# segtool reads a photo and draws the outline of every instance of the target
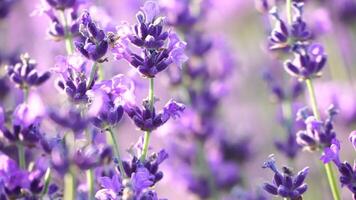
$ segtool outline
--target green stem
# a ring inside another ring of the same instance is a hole
[[[89,88],[92,84],[95,78],[95,75],[98,69],[98,65],[97,62],[94,62],[94,63],[91,69],[90,76],[88,81],[87,88]]]
[[[103,64],[102,63],[98,63],[98,78],[99,80],[103,80],[105,77],[105,72],[103,68]]]
[[[331,162],[328,163],[323,165],[325,169],[327,176],[327,177],[332,193],[334,200],[341,200],[340,192],[338,186],[337,181],[335,177],[334,171],[332,167]]]
[[[292,25],[292,0],[286,0],[286,6],[287,20],[289,25]]]
[[[339,188],[332,168],[331,163],[328,163],[324,165],[325,169],[325,170],[329,184],[334,200],[341,200]],[[312,80],[309,78],[305,80],[307,87],[309,95],[311,106],[312,106],[313,114],[317,120],[320,120],[320,115],[318,111],[318,107]]]
[[[317,120],[320,120],[320,116],[319,114],[317,102],[315,92],[312,81],[310,78],[309,78],[305,80],[306,85],[308,90],[310,101],[313,112],[314,115]]]
[[[69,55],[73,54],[74,50],[73,42],[73,38],[68,26],[69,26],[69,24],[67,20],[66,14],[64,10],[62,10],[61,12],[60,10],[60,15],[61,15],[64,27],[65,35],[65,43],[67,54]]]
[[[20,143],[17,144],[18,154],[19,164],[21,168],[22,169],[26,169],[25,151],[24,146]]]
[[[72,200],[76,199],[75,180],[75,178],[72,172],[68,171],[64,178],[64,196],[63,200]]]
[[[140,159],[142,161],[144,161],[146,158],[149,146],[150,140],[151,131],[146,131],[144,135],[144,142],[142,152]],[[149,92],[148,96],[149,106],[152,113],[154,106],[154,78],[149,78]]]
[[[94,185],[94,173],[92,169],[90,169],[86,171],[87,180],[88,192],[88,200],[94,200],[95,196]]]
[[[51,169],[52,168],[48,167],[45,174],[44,179],[44,188],[41,194],[41,198],[42,200],[44,195],[45,196],[48,191],[49,185],[51,178]]]
[[[23,99],[24,103],[26,103],[28,102],[29,94],[29,89],[30,88],[27,87],[23,88],[23,95],[24,101]]]
[[[107,128],[107,133],[108,131],[110,135],[109,139],[108,137],[110,144],[111,142],[111,146],[115,149],[114,150],[115,157],[117,160],[121,175],[125,178],[127,176],[124,169],[120,155],[118,144],[114,134],[111,128]]]

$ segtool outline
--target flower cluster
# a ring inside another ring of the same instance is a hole
[[[80,41],[75,42],[75,45],[77,49],[82,55],[91,60],[98,62],[103,62],[106,60],[102,58],[104,57],[108,49],[109,43],[108,43],[106,35],[104,31],[97,26],[92,20],[90,16],[89,12],[85,11],[82,15],[79,30],[83,38],[84,42]]]
[[[352,194],[353,199],[356,199],[356,191],[355,187],[356,177],[356,170],[355,163],[353,167],[352,167],[350,163],[346,161],[342,162],[340,160],[339,154],[341,149],[340,142],[336,139],[335,138],[330,146],[330,147],[324,149],[323,155],[321,156],[321,160],[325,163],[333,162],[338,169],[339,173],[339,180],[341,184],[341,186],[346,187],[351,191],[353,195]],[[356,149],[355,140],[356,142],[356,133],[355,131],[350,133],[349,137],[349,141],[351,142],[355,149]]]
[[[29,89],[29,88],[34,86],[38,86],[42,84],[50,78],[50,72],[46,72],[42,74],[38,74],[37,70],[36,69],[36,62],[32,59],[30,58],[28,54],[25,54],[21,55],[21,62],[14,65],[9,65],[7,71],[9,77],[14,83],[18,87],[22,89]]]
[[[160,10],[159,6],[154,2],[148,1],[137,15],[136,17],[138,23],[134,25],[131,29],[127,27],[128,31],[118,34],[123,39],[115,45],[113,49],[113,53],[117,60],[124,58],[144,76],[152,79],[158,73],[166,69],[169,65],[173,63],[180,67],[188,59],[184,52],[186,43],[180,40],[177,34],[172,31],[166,31],[164,18],[159,16]],[[131,44],[141,49],[141,54],[137,54],[132,51],[129,44]]]
[[[336,107],[332,106],[327,110],[328,116],[325,121],[316,120],[315,116],[311,115],[306,108],[300,109],[297,114],[299,119],[304,121],[306,128],[305,130],[302,130],[297,133],[297,141],[302,147],[311,151],[316,150],[320,148],[322,149],[330,146],[332,142],[336,137],[336,135],[333,124],[334,118],[337,113]]]
[[[283,172],[281,172],[277,169],[273,155],[271,155],[268,159],[263,165],[263,168],[268,168],[272,170],[274,174],[273,184],[267,183],[264,184],[263,189],[272,195],[276,195],[294,200],[300,199],[303,194],[307,191],[307,184],[303,182],[307,176],[309,171],[309,167],[306,167],[300,171],[299,171],[297,175],[293,175],[292,171],[288,167],[283,167]]]

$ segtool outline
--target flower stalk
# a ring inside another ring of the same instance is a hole
[[[69,29],[68,28],[68,21],[66,15],[65,10],[61,10],[63,11],[60,11],[60,15],[61,15],[64,26],[65,39],[65,43],[67,54],[70,55],[74,53],[74,49],[73,40],[72,34],[71,34]]]
[[[95,75],[98,69],[98,64],[99,63],[95,62],[94,63],[92,66],[88,82],[87,87],[88,88],[92,85],[95,78]]]
[[[18,154],[19,164],[21,168],[22,169],[26,169],[25,151],[23,144],[19,143],[17,144]]]
[[[121,176],[125,177],[127,176],[124,169],[121,158],[117,141],[111,127],[110,127],[106,129],[109,134],[110,137],[108,137],[109,142],[113,148],[114,150],[115,157],[117,160],[118,165],[121,173]]]
[[[71,171],[68,171],[64,178],[64,200],[71,200],[76,199],[76,194],[75,183],[76,185],[75,177]]]
[[[45,174],[44,179],[44,186],[43,190],[41,194],[41,199],[43,199],[43,198],[46,194],[48,191],[49,185],[51,178],[51,169],[52,168],[48,167]]]
[[[150,137],[151,131],[146,131],[144,135],[144,140],[142,152],[140,159],[142,161],[144,161],[146,158],[150,141]],[[149,92],[148,96],[149,106],[152,113],[154,106],[154,78],[149,78]]]
[[[333,169],[330,162],[326,164],[324,164],[325,173],[326,173],[329,184],[333,197],[334,200],[341,200],[339,188],[337,182]],[[320,115],[318,109],[317,102],[312,80],[309,78],[308,77],[305,81],[308,90],[311,106],[312,106],[313,114],[317,120],[320,120]]]
[[[95,199],[94,195],[95,197],[94,184],[94,173],[92,169],[90,169],[86,171],[87,180],[88,194],[88,198],[89,200],[93,200]]]
[[[292,25],[292,0],[286,0],[286,6],[287,20],[289,25]]]

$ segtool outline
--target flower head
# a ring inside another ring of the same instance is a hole
[[[85,41],[84,42],[80,41],[75,42],[75,45],[77,49],[82,55],[91,60],[98,62],[104,62],[106,59],[103,58],[107,52],[109,43],[108,42],[107,37],[104,31],[98,27],[96,23],[93,22],[88,11],[85,11],[82,15],[81,17],[80,32],[85,39]]]
[[[266,183],[263,185],[263,189],[269,193],[273,195],[277,195],[286,198],[291,198],[292,200],[296,200],[300,198],[301,197],[303,193],[305,193],[307,189],[307,185],[304,181],[309,172],[309,168],[307,167],[302,170],[298,172],[298,174],[294,176],[288,168],[286,167],[283,168],[283,172],[280,172],[276,167],[274,158],[270,156],[268,160],[264,163],[263,168],[270,168],[274,173],[274,179],[272,184],[270,183]]]
[[[182,111],[183,113],[184,108],[183,104],[178,103],[174,101],[171,101],[167,103],[162,111],[158,113],[156,113],[155,108],[150,108],[150,107],[149,103],[145,101],[143,104],[143,109],[142,109],[135,105],[132,105],[128,104],[124,106],[125,111],[134,122],[136,126],[140,129],[144,131],[152,131],[166,123],[171,117],[176,118]]]
[[[300,79],[306,79],[320,76],[322,70],[325,66],[326,65],[327,57],[322,46],[318,44],[314,44],[305,47],[305,46],[298,48],[295,52],[295,57],[294,61],[288,60],[285,63],[285,70],[292,76],[296,77]]]
[[[24,54],[22,55],[21,56],[21,62],[16,64],[17,65],[9,65],[7,71],[9,77],[12,82],[18,87],[22,89],[25,89],[34,86],[38,86],[42,84],[50,78],[50,73],[48,72],[42,73],[44,74],[39,74],[36,69],[36,63],[32,58],[31,60],[28,54]]]

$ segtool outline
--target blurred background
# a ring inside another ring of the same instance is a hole
[[[300,150],[294,160],[289,159],[275,148],[275,140],[286,138],[286,131],[280,124],[281,104],[276,101],[263,77],[266,71],[272,71],[276,79],[282,86],[286,86],[290,78],[284,71],[282,62],[276,59],[280,56],[267,51],[267,40],[270,30],[267,24],[276,22],[268,15],[268,11],[261,9],[260,0],[209,0],[207,16],[201,22],[200,29],[213,38],[224,41],[234,61],[233,69],[226,82],[227,88],[227,93],[220,101],[216,119],[231,136],[239,138],[249,137],[250,154],[247,161],[238,168],[244,180],[244,187],[252,191],[258,191],[262,183],[271,180],[272,173],[260,167],[270,154],[275,154],[279,166],[288,166],[297,171],[308,165],[311,169],[307,180],[309,187],[304,199],[331,199],[328,190],[326,177],[322,176],[322,167],[319,160],[319,155]],[[351,15],[342,16],[341,6],[332,8],[329,3],[322,1],[306,1],[304,20],[308,23],[309,28],[317,33],[315,40],[324,45],[328,58],[328,63],[323,72],[323,76],[315,81],[315,88],[322,113],[332,103],[337,103],[340,111],[336,125],[337,134],[342,143],[341,156],[344,160],[352,161],[355,157],[355,153],[348,143],[347,136],[355,128],[356,114],[355,90],[353,82],[356,41],[356,28]],[[46,32],[51,20],[46,16],[40,16],[32,14],[39,8],[40,0],[19,0],[14,3],[7,17],[0,20],[0,55],[4,57],[16,53],[28,52],[38,63],[39,71],[54,68],[57,55],[65,55],[64,43],[51,40]],[[140,0],[94,0],[84,5],[82,9],[89,9],[93,16],[106,27],[114,27],[126,21],[131,23],[135,21],[135,15],[144,2]],[[175,177],[175,170],[169,170],[174,165],[169,161],[162,164],[165,177],[157,187],[160,196],[170,199],[200,199],[187,190],[184,183]],[[122,153],[142,134],[129,120],[125,118],[118,128],[117,135]],[[58,100],[61,96],[54,86],[56,76],[52,76],[50,81],[38,89],[38,93],[41,97],[44,105],[51,107],[60,106],[62,102]],[[176,96],[180,93],[170,87],[168,76],[163,75],[156,78],[156,94],[160,100],[157,105],[161,107],[171,98]],[[133,70],[126,62],[110,60],[104,66],[106,78],[118,73],[134,74]],[[165,148],[171,138],[166,130],[170,127],[163,127],[152,135],[153,149]],[[147,95],[147,82],[139,79],[136,93],[138,101]],[[20,103],[13,100],[17,93],[11,89],[11,94],[2,100],[1,104],[6,108],[11,108]],[[284,11],[284,1],[275,2],[269,1],[270,8],[273,4],[280,8],[281,16]],[[296,100],[302,106],[307,104],[307,96],[303,95]],[[343,190],[344,199],[349,199],[349,191]],[[163,6],[170,1],[161,0]],[[57,132],[56,128],[46,127],[50,130]],[[207,144],[207,149],[215,146]],[[49,122],[45,126],[52,126]],[[174,155],[169,158],[174,160]],[[1,73],[4,74],[3,67]]]

